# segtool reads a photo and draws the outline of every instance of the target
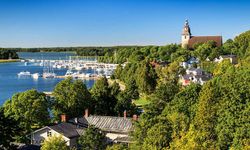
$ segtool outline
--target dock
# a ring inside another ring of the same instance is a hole
[[[95,77],[86,77],[80,76],[82,77],[72,76],[66,76],[62,75],[64,76],[55,76],[55,78],[64,78],[62,79],[69,77],[81,79],[88,80],[97,80],[101,78],[102,77],[93,76]]]

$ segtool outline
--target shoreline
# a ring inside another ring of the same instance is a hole
[[[21,60],[19,59],[0,59],[0,63],[4,63],[15,62],[19,62]]]

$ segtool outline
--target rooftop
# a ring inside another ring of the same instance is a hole
[[[132,118],[117,117],[111,116],[99,116],[91,115],[88,117],[83,117],[78,119],[79,123],[84,124],[94,125],[96,127],[104,131],[113,132],[120,132],[127,133],[133,130],[132,119]]]
[[[210,41],[214,41],[216,42],[216,46],[218,47],[222,46],[222,36],[192,36],[190,40],[188,42],[188,48],[192,48],[191,49],[193,48],[194,44],[199,43],[204,43]]]
[[[83,133],[84,127],[74,124],[65,122],[63,122],[56,125],[50,126],[48,127],[54,130],[59,133],[60,133],[69,138],[71,138],[79,136]]]

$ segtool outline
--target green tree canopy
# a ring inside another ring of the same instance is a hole
[[[83,114],[84,110],[90,107],[91,99],[91,95],[83,81],[79,80],[73,80],[72,78],[68,78],[64,80],[63,80],[57,84],[53,92],[54,99],[53,108],[53,112],[55,116],[55,117],[59,117],[60,114],[64,113],[70,116],[71,117],[75,117],[79,116]]]
[[[126,93],[131,99],[135,99],[139,98],[139,94],[137,84],[136,86],[136,82],[134,78],[133,78],[129,79],[130,80],[126,83],[126,87],[124,93]]]
[[[108,115],[113,115],[115,114],[114,109],[115,104],[116,106],[117,100],[113,94],[112,96],[111,90],[112,92],[112,88],[110,87],[106,78],[102,78],[98,80],[97,80],[91,90],[92,98],[93,96],[93,110],[95,114]],[[113,87],[113,92],[117,92],[117,87],[115,90]]]
[[[4,112],[5,116],[11,117],[19,121],[19,126],[23,128],[24,128],[25,132],[24,131],[23,135],[27,135],[29,133],[34,129],[42,127],[48,124],[50,120],[48,108],[49,108],[49,103],[47,99],[46,100],[46,95],[35,90],[29,90],[24,92],[15,94],[11,99],[6,101],[4,104]]]
[[[198,46],[197,47],[194,52],[193,51],[195,58],[196,56],[199,60],[203,61],[207,59],[205,58],[209,58],[208,57],[212,60],[220,54],[216,52],[219,50],[217,49],[216,48],[216,43],[213,41],[209,41],[206,43],[201,44]]]
[[[142,148],[142,149],[147,150],[149,149],[154,150],[158,150],[167,149],[168,146],[169,148],[169,144],[171,140],[171,135],[172,131],[171,127],[169,123],[158,123],[153,126],[147,131],[147,136],[144,141]]]
[[[157,75],[153,67],[149,64],[150,63],[146,61],[142,63],[141,63],[137,69],[136,72],[137,75],[136,80],[139,90],[142,93],[147,93],[145,94],[152,93],[154,91],[156,84]]]
[[[83,134],[83,135],[80,136],[78,140],[78,144],[79,144],[81,148],[79,149],[86,150],[104,150],[106,147],[106,138],[104,134],[105,133],[102,133],[99,129],[94,127],[95,126],[89,126],[85,131]]]
[[[107,150],[128,150],[128,146],[125,145],[127,144],[115,144],[111,146],[109,146],[105,149]]]
[[[4,111],[2,107],[0,107],[0,136],[1,134],[0,143],[0,149],[15,149],[15,146],[10,142],[15,142],[16,139],[15,138],[16,136],[20,136],[20,131],[22,131],[22,130],[19,126],[18,121],[17,121],[9,116],[5,116],[4,113]]]
[[[53,136],[49,138],[43,142],[41,146],[41,150],[70,150],[70,149],[66,144],[66,140],[65,142],[61,136]]]

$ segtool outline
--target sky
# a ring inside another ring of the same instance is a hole
[[[128,45],[164,45],[172,43],[180,43],[181,37],[181,33],[185,19],[189,19],[192,35],[222,35],[224,41],[230,38],[233,38],[241,33],[250,29],[250,0],[0,0],[0,47],[58,47],[81,46],[105,46]]]

